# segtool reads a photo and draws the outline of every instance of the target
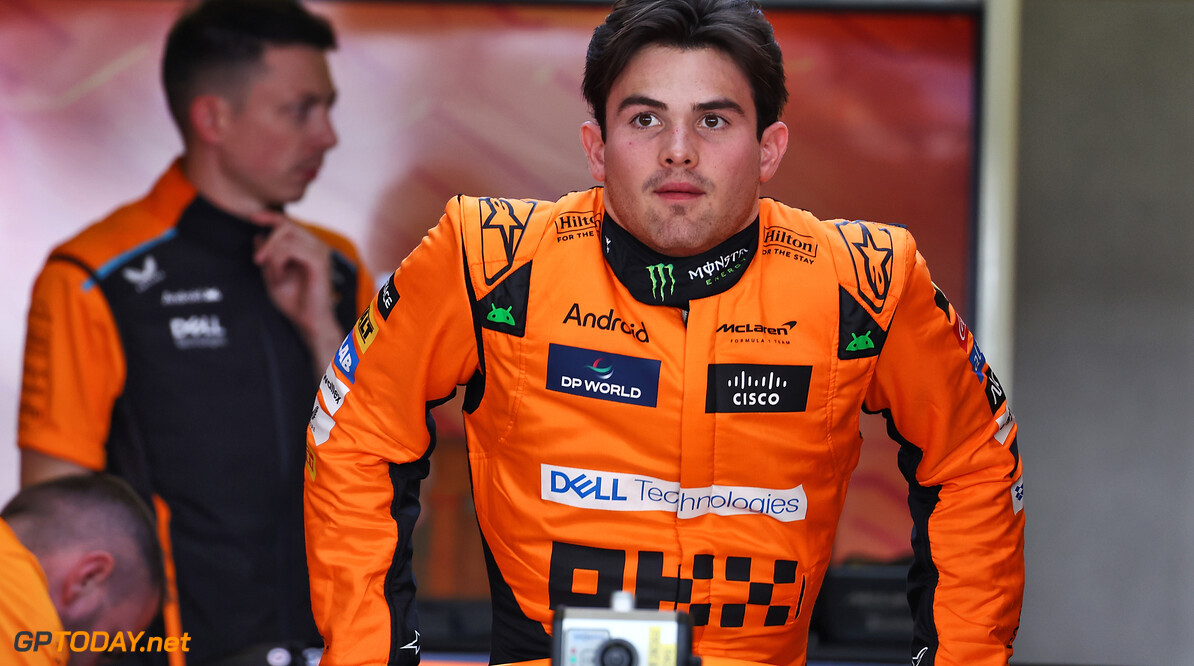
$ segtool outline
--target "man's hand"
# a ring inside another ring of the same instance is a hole
[[[335,316],[335,304],[331,284],[331,249],[311,233],[289,218],[278,212],[264,211],[251,216],[252,222],[271,229],[267,237],[259,243],[254,254],[254,260],[261,268],[267,290],[275,306],[296,326],[310,350],[317,376],[322,373],[322,368],[334,354],[345,334]]]

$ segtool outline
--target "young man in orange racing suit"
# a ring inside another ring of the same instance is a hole
[[[739,0],[628,0],[616,3],[589,45],[583,90],[595,117],[580,132],[593,177],[605,185],[551,201],[458,197],[361,316],[325,372],[308,433],[306,520],[313,607],[326,643],[327,666],[417,663],[419,647],[410,568],[410,533],[432,442],[424,410],[466,384],[465,419],[475,503],[489,570],[493,607],[492,663],[548,657],[553,608],[560,604],[606,606],[614,589],[632,590],[640,608],[687,610],[694,622],[694,651],[711,663],[726,658],[773,664],[804,664],[810,612],[827,567],[848,480],[860,454],[859,411],[883,412],[898,443],[914,525],[909,597],[915,618],[910,657],[918,664],[1006,664],[1016,632],[1023,587],[1023,511],[1015,423],[994,373],[902,227],[819,219],[758,194],[786,152],[787,128],[777,120],[786,96],[780,49],[757,5]]]
[[[336,45],[332,26],[294,0],[208,0],[192,5],[169,32],[162,67],[167,100],[186,147],[148,193],[53,250],[35,284],[29,318],[19,429],[23,484],[91,469],[106,469],[126,479],[156,511],[173,578],[163,627],[168,636],[190,635],[190,651],[171,656],[196,665],[235,655],[322,646],[312,617],[303,542],[302,507],[303,434],[319,372],[376,289],[347,238],[293,221],[280,210],[303,196],[337,139],[329,113],[336,94],[324,54]],[[136,657],[164,664],[165,654],[147,652]]]

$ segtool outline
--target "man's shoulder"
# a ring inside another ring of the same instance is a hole
[[[601,187],[595,187],[588,190],[571,192],[554,201],[459,195],[449,203],[445,213],[458,224],[470,253],[487,261],[515,261],[533,254],[543,240],[578,226],[596,226],[601,213]]]
[[[195,192],[184,179],[178,183],[179,176],[173,167],[157,181],[149,192],[140,198],[121,205],[101,219],[87,226],[51,251],[50,257],[66,257],[94,271],[123,257],[135,254],[138,248],[166,240],[170,237],[183,211],[194,198]]]
[[[322,226],[300,219],[299,224],[325,244],[354,263],[359,263],[359,252],[355,244],[345,235]]]
[[[512,225],[516,227],[549,222],[560,214],[571,211],[592,213],[600,208],[602,187],[595,187],[585,190],[570,192],[553,201],[533,198],[523,198],[459,195],[449,202],[446,212],[464,223],[472,222],[483,228],[499,225]]]
[[[763,198],[760,205],[760,216],[765,235],[770,230],[773,236],[785,230],[796,233],[796,242],[802,236],[819,243],[828,243],[833,252],[841,252],[848,255],[856,242],[871,243],[876,236],[881,236],[890,248],[901,247],[914,242],[910,233],[901,225],[864,220],[830,219],[820,219],[810,212],[790,206],[772,199]]]

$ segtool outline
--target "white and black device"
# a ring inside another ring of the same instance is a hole
[[[610,608],[585,608],[560,606],[555,609],[553,628],[552,666],[699,666],[700,659],[692,655],[692,630],[688,614],[680,611],[634,610],[634,595],[628,592],[618,591],[612,595]]]

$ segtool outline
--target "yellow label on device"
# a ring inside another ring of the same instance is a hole
[[[663,644],[661,638],[661,629],[657,626],[651,626],[649,632],[647,666],[675,666],[676,662],[676,646],[674,643],[670,644]]]

